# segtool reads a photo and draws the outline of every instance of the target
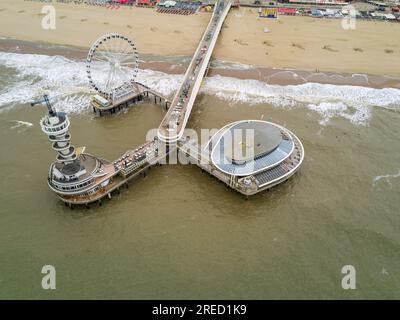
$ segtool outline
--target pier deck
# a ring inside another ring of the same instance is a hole
[[[112,192],[128,185],[128,181],[145,173],[151,167],[159,163],[171,153],[175,151],[184,153],[195,164],[233,189],[247,196],[254,194],[278,184],[287,179],[294,173],[297,166],[302,160],[303,148],[300,141],[295,139],[296,153],[271,171],[244,177],[236,177],[225,173],[217,169],[212,163],[207,147],[197,145],[195,142],[183,138],[183,134],[202,81],[207,71],[212,52],[225,19],[231,7],[231,2],[220,1],[215,5],[212,17],[188,68],[183,81],[172,101],[139,82],[135,84],[135,90],[114,100],[109,106],[102,106],[95,101],[91,102],[94,109],[100,113],[107,111],[115,112],[115,110],[123,108],[152,95],[157,103],[157,99],[164,101],[168,110],[158,129],[158,139],[146,143],[132,150],[128,150],[118,159],[112,163],[113,173],[107,186],[102,187],[94,195],[78,196],[59,196],[61,200],[70,205],[97,202],[101,203],[101,199],[107,195],[110,199]]]
[[[151,94],[154,98],[154,102],[158,103],[165,102],[165,108],[168,109],[168,107],[172,102],[166,97],[145,85],[141,83],[137,82],[132,87],[124,93],[118,96],[113,99],[105,99],[108,101],[108,105],[103,105],[94,99],[92,100],[91,105],[95,113],[102,115],[106,112],[113,113],[120,110],[128,107],[140,101],[150,98]]]
[[[294,152],[284,161],[270,170],[264,171],[259,173],[251,174],[247,176],[237,177],[227,174],[221,171],[212,163],[208,145],[204,146],[198,145],[196,141],[186,141],[182,140],[177,143],[177,150],[185,154],[187,158],[193,160],[192,163],[216,178],[238,192],[246,196],[249,196],[271,188],[279,184],[288,179],[296,172],[304,157],[304,149],[300,140],[294,135],[292,135],[294,143]]]
[[[231,7],[231,2],[218,1],[214,8],[213,14],[187,70],[185,74],[184,79],[179,89],[171,102],[171,106],[161,123],[159,128],[158,135],[161,140],[165,142],[177,142],[182,136],[191,112],[193,105],[198,93],[201,84],[209,65],[209,62],[219,34],[221,30],[224,21]]]
[[[107,179],[110,179],[110,183],[105,186],[100,188],[95,194],[81,196],[79,195],[59,195],[60,199],[67,204],[71,205],[78,204],[88,204],[94,202],[99,202],[102,198],[108,196],[110,199],[112,192],[119,189],[124,186],[128,186],[128,182],[132,179],[139,176],[141,174],[145,175],[146,172],[150,167],[155,165],[168,155],[160,149],[160,143],[156,141],[150,141],[134,149],[126,151],[120,158],[111,163],[107,162],[111,173],[107,175]]]

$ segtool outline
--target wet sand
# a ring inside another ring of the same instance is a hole
[[[285,69],[236,64],[213,59],[207,76],[219,75],[241,79],[252,79],[261,81],[268,84],[285,85],[295,85],[310,82],[325,84],[348,85],[362,86],[376,88],[400,88],[400,76],[391,76],[359,74],[327,72],[314,72],[305,70]],[[24,53],[50,55],[59,55],[71,59],[84,60],[87,55],[87,49],[68,46],[55,45],[51,46],[44,44],[18,40],[8,39],[0,39],[0,51],[14,53]],[[170,74],[184,74],[185,71],[191,59],[191,56],[168,56],[140,55],[140,68],[164,72]]]

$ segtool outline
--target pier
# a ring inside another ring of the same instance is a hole
[[[285,140],[292,142],[291,148],[283,158],[279,159],[274,159],[275,161],[272,166],[269,158],[275,153],[273,151],[264,156],[260,156],[254,155],[254,160],[253,169],[246,174],[240,175],[235,174],[236,169],[234,165],[232,172],[227,172],[222,169],[220,164],[215,161],[212,150],[216,147],[223,136],[229,128],[244,122],[245,121],[240,121],[227,125],[219,131],[204,145],[198,145],[197,141],[193,141],[189,139],[182,139],[177,145],[178,152],[182,152],[187,157],[193,160],[193,163],[197,165],[202,171],[208,173],[238,192],[247,197],[271,188],[289,179],[297,170],[304,159],[304,149],[301,141],[291,132],[282,126],[277,126]],[[261,162],[269,164],[270,169],[266,165],[262,168],[257,164]]]
[[[107,113],[112,114],[129,107],[139,102],[146,100],[152,100],[156,103],[163,104],[166,110],[170,107],[171,102],[168,98],[153,90],[147,86],[136,81],[133,91],[131,87],[127,90],[121,89],[119,94],[117,89],[116,94],[111,98],[107,98],[100,96],[96,95],[92,98],[91,105],[94,112],[99,115],[103,115]]]
[[[144,143],[144,144],[134,149],[126,151],[120,158],[111,163],[109,161],[102,159],[98,159],[100,163],[100,171],[106,173],[106,175],[102,176],[101,181],[95,182],[100,187],[94,192],[89,193],[83,196],[81,193],[74,195],[67,195],[60,194],[59,190],[55,190],[61,200],[71,207],[74,205],[88,205],[89,203],[98,202],[101,206],[101,199],[105,197],[112,198],[112,193],[115,192],[119,193],[121,189],[128,188],[129,186],[129,182],[135,178],[144,177],[146,176],[151,167],[155,165],[167,155],[159,152],[159,144],[155,141]],[[106,185],[102,186],[100,182],[109,181]]]
[[[84,153],[77,154],[74,146],[70,145],[69,122],[67,115],[54,111],[46,95],[44,100],[32,104],[47,102],[49,114],[41,120],[41,127],[58,153],[57,161],[51,165],[48,178],[48,185],[67,206],[86,205],[95,202],[100,204],[103,197],[112,198],[112,193],[128,187],[131,180],[138,177],[145,177],[153,166],[170,163],[171,157],[183,153],[189,163],[193,163],[231,188],[247,197],[272,187],[288,179],[298,170],[304,158],[304,149],[300,140],[286,128],[270,122],[258,120],[243,120],[228,124],[219,130],[206,144],[201,146],[183,134],[202,82],[208,70],[211,56],[224,21],[231,7],[231,3],[220,0],[216,4],[211,18],[185,74],[182,82],[172,101],[143,84],[133,80],[117,86],[111,92],[109,84],[116,70],[124,70],[123,64],[135,65],[137,70],[137,61],[127,62],[126,56],[118,59],[99,51],[99,57],[95,58],[96,49],[105,41],[122,40],[127,42],[134,48],[132,42],[125,37],[117,34],[108,34],[98,40],[89,53],[88,62],[101,61],[104,56],[111,68],[107,82],[102,91],[93,83],[91,74],[97,66],[88,64],[88,72],[91,85],[101,94],[94,96],[91,105],[96,113],[101,115],[106,112],[113,113],[145,99],[154,99],[154,103],[164,103],[167,111],[153,139],[131,150],[126,151],[123,155],[113,162]],[[251,131],[253,135],[250,142],[242,135],[239,140],[233,143],[230,139],[235,129],[241,132]],[[239,150],[253,149],[253,155],[237,155],[233,148]]]
[[[210,59],[224,21],[231,7],[231,2],[218,1],[216,4],[210,21],[185,74],[184,79],[180,87],[172,100],[170,108],[162,121],[159,127],[158,135],[161,140],[167,143],[173,143],[179,140],[182,136],[200,87],[209,65]]]
[[[135,149],[126,151],[121,157],[111,163],[106,160],[101,159],[103,170],[108,173],[101,181],[108,181],[107,185],[101,186],[93,193],[89,194],[63,195],[56,191],[60,199],[68,205],[81,204],[87,205],[94,202],[101,204],[101,199],[106,196],[111,200],[113,192],[119,192],[121,188],[129,186],[128,182],[136,177],[145,176],[152,166],[157,165],[173,151],[179,152],[183,150],[182,143],[176,143],[182,136],[188,120],[195,100],[204,77],[207,73],[211,56],[224,21],[231,7],[231,2],[219,1],[214,7],[212,16],[186,72],[182,83],[172,101],[139,82],[135,82],[133,91],[131,88],[121,88],[121,95],[114,95],[105,102],[101,99],[94,98],[91,104],[95,112],[101,115],[105,112],[114,113],[139,101],[153,97],[155,103],[164,103],[167,112],[158,129],[158,136],[153,141],[147,142]],[[200,161],[195,162],[199,167],[223,181],[229,184],[229,176],[216,172],[210,164],[205,165]],[[198,159],[193,150],[187,154],[194,159]]]

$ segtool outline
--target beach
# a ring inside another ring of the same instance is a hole
[[[280,16],[275,20],[258,17],[257,9],[243,7],[239,9],[231,9],[213,55],[215,59],[271,68],[303,70],[311,72],[360,73],[374,75],[400,76],[400,24],[357,20],[355,30],[344,30],[339,19],[322,19],[307,17]],[[0,6],[0,35],[4,37],[87,48],[100,36],[109,32],[117,32],[128,36],[134,40],[140,54],[155,54],[169,56],[189,55],[193,54],[210,18],[210,13],[203,12],[189,16],[161,14],[150,8],[124,7],[117,9],[109,9],[105,7],[54,3],[56,10],[56,30],[43,30],[41,24],[43,3],[24,1],[3,0]]]

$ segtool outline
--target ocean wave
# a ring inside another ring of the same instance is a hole
[[[321,125],[325,125],[335,118],[344,118],[359,126],[369,124],[374,108],[379,107],[394,110],[400,110],[400,89],[389,88],[377,89],[367,87],[312,83],[308,82],[295,85],[272,85],[256,80],[246,80],[216,75],[205,80],[201,89],[202,93],[214,95],[223,100],[234,103],[259,104],[268,104],[278,108],[305,108],[310,111],[315,112]],[[0,66],[15,69],[14,79],[9,80],[10,86],[0,89],[0,107],[8,105],[27,103],[38,98],[44,93],[48,93],[57,101],[56,106],[65,112],[89,112],[88,104],[93,91],[89,88],[84,61],[71,60],[61,56],[51,56],[32,54],[6,53],[0,52]],[[171,97],[178,88],[184,75],[173,75],[151,70],[139,70],[137,80],[166,96]]]
[[[18,133],[24,132],[25,131],[34,125],[32,123],[20,120],[16,120],[14,121],[13,122],[13,126],[12,124],[11,129],[17,129]]]
[[[239,70],[250,70],[255,69],[257,68],[253,65],[245,64],[234,62],[222,60],[212,60],[210,64],[211,69],[212,68],[219,69]]]
[[[373,88],[356,86],[309,83],[283,86],[279,85],[270,85],[257,80],[244,80],[233,78],[218,76],[219,75],[207,79],[202,89],[204,92],[215,95],[222,99],[236,103],[261,104],[270,104],[276,107],[292,108],[297,107],[304,107],[316,112],[321,116],[320,124],[328,124],[331,118],[342,117],[349,120],[354,124],[367,125],[372,115],[372,108],[379,107],[394,110],[400,110],[400,90],[392,88],[377,89]]]
[[[388,183],[391,188],[392,186],[391,180],[400,177],[400,169],[399,172],[394,174],[389,174],[377,176],[376,175],[373,179],[373,186],[375,186],[375,185],[378,181],[383,180]]]
[[[18,81],[13,85],[6,88],[0,88],[0,108],[9,105],[30,103],[32,101],[41,97],[44,93],[48,93],[55,102],[55,106],[60,110],[65,112],[76,113],[84,112],[89,109],[90,95],[95,92],[88,85],[88,81],[86,73],[86,63],[83,61],[74,61],[61,56],[50,56],[35,54],[24,54],[0,52],[0,65],[8,68],[15,69],[15,77]],[[138,77],[139,81],[167,96],[173,94],[178,88],[183,76],[179,75],[172,76],[164,73],[150,70],[139,70]],[[106,71],[103,77],[107,77]]]

